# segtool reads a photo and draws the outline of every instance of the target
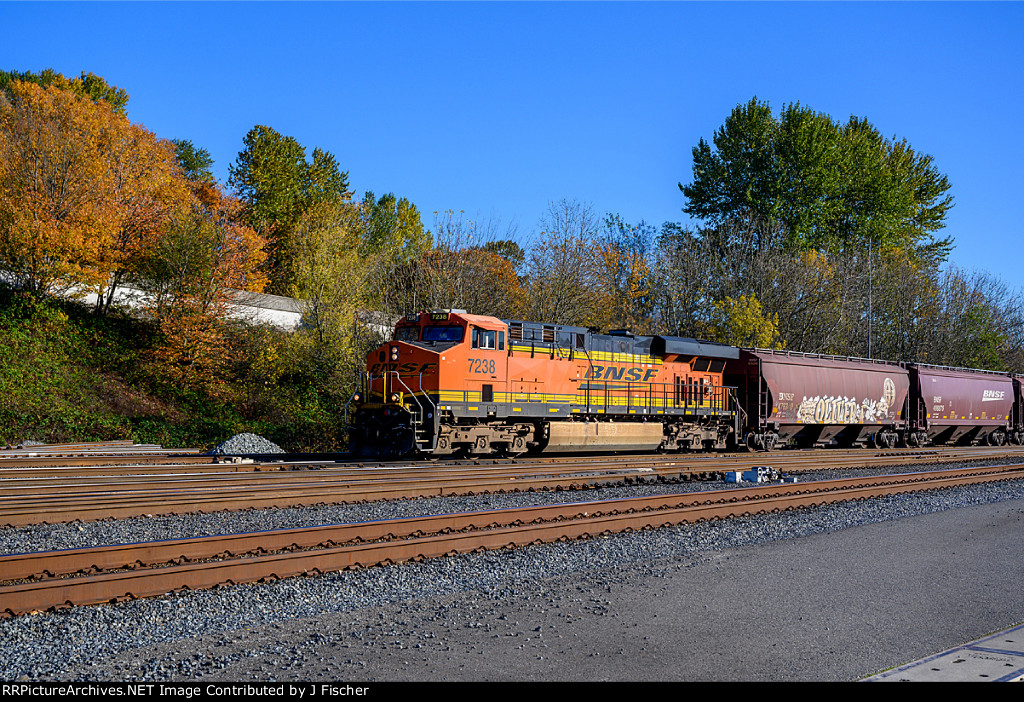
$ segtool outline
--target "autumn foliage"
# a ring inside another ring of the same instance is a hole
[[[223,326],[230,289],[261,291],[266,283],[264,239],[240,222],[241,203],[223,194],[214,182],[189,182],[177,160],[174,145],[126,119],[123,109],[127,94],[109,88],[98,78],[69,81],[58,74],[46,80],[8,80],[0,97],[0,265],[18,286],[41,298],[58,293],[97,294],[97,312],[108,314],[117,288],[127,283],[151,293],[148,308],[163,333],[164,342],[153,354],[174,380],[215,385],[223,377],[227,355]],[[119,101],[113,105],[103,98],[111,95]]]

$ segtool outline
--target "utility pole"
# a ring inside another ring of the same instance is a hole
[[[869,327],[868,334],[868,358],[872,360],[872,261],[871,257],[872,243],[871,237],[869,237],[868,257],[869,269],[869,286],[868,291],[869,295],[868,304],[868,323]]]

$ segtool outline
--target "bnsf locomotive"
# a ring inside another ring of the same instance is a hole
[[[363,388],[351,398],[350,451],[363,456],[520,454],[530,452],[725,450],[735,448],[770,450],[777,446],[878,446],[1023,442],[1021,381],[1008,374],[778,351],[754,350],[680,337],[634,335],[622,330],[604,334],[582,327],[505,320],[450,310],[407,314],[395,327],[393,339],[368,355]]]

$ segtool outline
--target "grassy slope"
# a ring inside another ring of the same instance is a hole
[[[239,432],[250,431],[266,436],[288,450],[330,450],[338,447],[336,414],[308,386],[274,387],[255,397],[240,379],[230,389],[235,402],[214,399],[199,391],[177,387],[164,381],[148,357],[155,338],[151,325],[127,318],[99,318],[78,304],[49,302],[37,305],[24,296],[0,289],[0,446],[32,440],[50,443],[123,439],[172,447],[210,447]]]

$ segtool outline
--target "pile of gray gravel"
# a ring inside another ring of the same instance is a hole
[[[286,453],[282,448],[270,441],[258,435],[250,433],[242,433],[234,436],[220,444],[211,451],[209,455],[237,455],[260,454],[281,454]]]

